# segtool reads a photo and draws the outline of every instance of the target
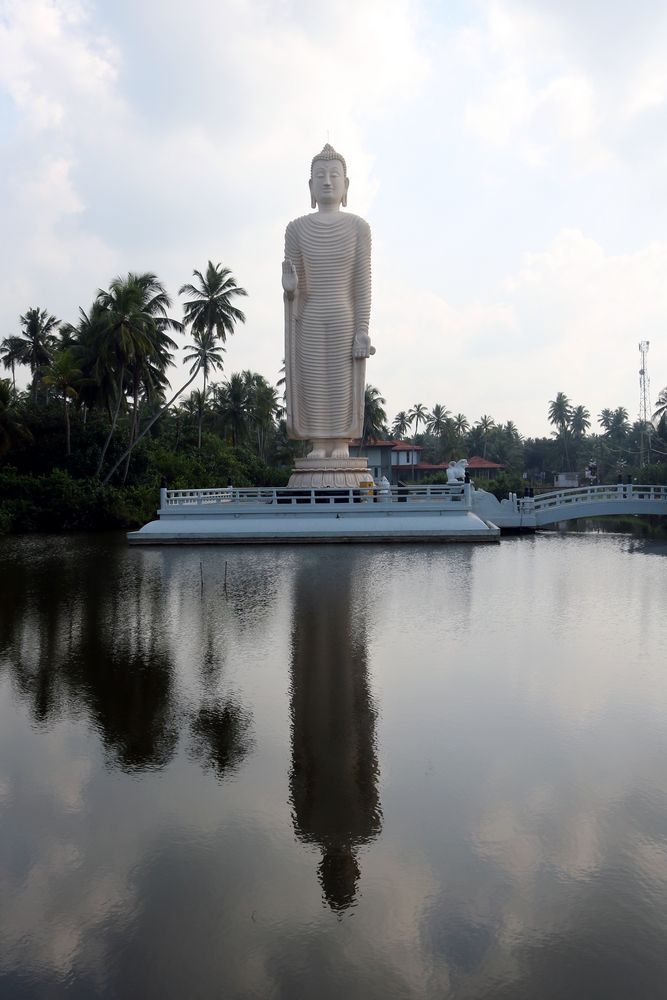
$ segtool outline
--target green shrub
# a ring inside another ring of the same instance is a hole
[[[97,530],[111,528],[136,528],[154,517],[158,501],[158,489],[148,486],[137,486],[120,489],[103,485],[95,480],[78,480],[61,470],[53,470],[49,475],[33,476],[18,473],[13,467],[0,470],[0,531],[27,532],[59,532],[77,530]]]
[[[0,535],[9,533],[12,525],[12,516],[10,508],[4,504],[0,504]]]

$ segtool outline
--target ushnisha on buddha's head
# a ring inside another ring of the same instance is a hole
[[[347,176],[345,159],[327,143],[320,153],[316,154],[311,163],[311,176],[309,182],[311,197],[311,207],[322,212],[338,211],[341,205],[345,207],[347,203],[347,192],[349,185],[349,180]]]

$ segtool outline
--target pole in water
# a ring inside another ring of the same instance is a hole
[[[204,583],[203,574],[203,566],[201,560],[200,561],[200,594],[203,598]]]
[[[225,595],[227,592],[227,569],[228,565],[227,561],[225,561],[224,574],[224,589]]]

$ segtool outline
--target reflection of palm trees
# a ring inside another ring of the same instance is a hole
[[[375,743],[375,710],[368,682],[364,607],[355,606],[352,554],[344,553],[311,561],[305,558],[297,573],[293,609],[291,710],[292,718],[292,765],[290,788],[296,834],[306,842],[318,844],[323,856],[318,871],[325,898],[333,910],[342,911],[354,902],[360,872],[356,856],[359,846],[372,840],[381,830],[381,814],[378,793],[378,767]]]
[[[234,700],[229,700],[202,706],[191,723],[192,747],[193,756],[199,760],[203,767],[214,771],[218,778],[224,778],[237,769],[253,746],[254,742],[250,734],[252,717],[249,712]]]
[[[66,712],[85,713],[102,739],[109,764],[130,771],[163,766],[171,757],[177,740],[171,658],[163,637],[164,604],[161,588],[137,563],[129,573],[124,549],[114,546],[88,546],[85,541],[67,543],[67,556],[59,545],[44,558],[45,546],[38,539],[21,559],[16,552],[10,576],[0,571],[0,606],[10,611],[0,624],[0,647],[9,651],[12,676],[38,724],[48,724]]]
[[[133,772],[164,767],[173,756],[182,723],[189,723],[192,755],[219,777],[236,768],[252,747],[250,714],[233,698],[216,699],[217,672],[209,670],[205,676],[206,702],[193,713],[179,713],[173,679],[173,667],[165,620],[170,611],[165,591],[170,579],[163,565],[129,558],[124,547],[68,540],[66,550],[56,544],[51,552],[39,538],[20,548],[10,541],[4,550],[12,572],[6,572],[0,557],[0,644],[12,681],[38,725],[48,725],[65,714],[88,717],[103,745],[108,766]],[[209,649],[210,658],[218,663],[221,651]]]

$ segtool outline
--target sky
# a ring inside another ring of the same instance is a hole
[[[603,408],[624,406],[633,420],[639,414],[639,341],[648,340],[652,403],[667,382],[667,10],[664,0],[271,0],[49,0],[0,0],[0,338],[19,331],[19,315],[35,305],[71,322],[116,275],[151,270],[164,282],[180,319],[179,287],[210,260],[228,267],[249,296],[241,304],[248,318],[227,343],[225,375],[249,367],[276,381],[284,352],[281,265],[286,222],[310,211],[307,183],[311,158],[329,140],[346,158],[350,180],[348,210],[366,218],[373,233],[373,301],[370,332],[378,353],[367,363],[367,381],[381,390],[389,417],[418,403],[465,413],[471,423],[486,413],[499,422],[514,421],[523,435],[549,434],[548,403],[561,391],[596,417]],[[179,349],[172,385],[183,376]]]

